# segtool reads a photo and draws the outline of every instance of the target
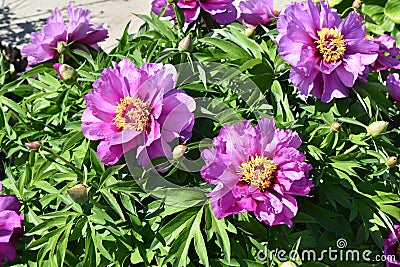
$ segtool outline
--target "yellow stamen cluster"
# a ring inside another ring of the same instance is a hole
[[[148,126],[150,118],[150,114],[149,107],[148,103],[144,102],[138,97],[133,98],[129,96],[121,98],[115,112],[116,114],[114,118],[114,121],[117,127],[121,129],[129,129],[137,131],[141,131],[145,130]]]
[[[265,192],[271,185],[275,176],[274,175],[275,171],[278,167],[274,162],[266,157],[256,155],[251,157],[249,161],[242,163],[240,167],[241,171],[242,177],[240,181],[247,183],[247,184],[257,186],[261,192]]]
[[[324,61],[329,63],[333,62],[335,63],[343,57],[346,50],[346,43],[344,42],[343,35],[335,28],[323,28],[316,32],[320,40],[315,41],[320,53],[323,57]]]

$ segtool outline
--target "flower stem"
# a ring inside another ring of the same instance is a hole
[[[347,8],[342,12],[340,16],[343,17],[346,13],[347,12],[352,9],[353,9],[353,7],[349,7]]]
[[[358,145],[353,145],[353,146],[346,150],[343,154],[347,154],[352,152],[358,148]]]
[[[71,58],[77,63],[79,64],[80,62],[73,54],[70,50],[66,50],[68,51],[65,51],[65,54]]]
[[[68,166],[80,174],[83,175],[83,172],[79,169],[73,164],[60,155],[56,153],[50,149],[46,147],[42,146],[41,149],[51,154],[55,157],[59,159],[65,163]]]
[[[178,34],[179,38],[183,38],[184,34],[183,31],[184,21],[182,21],[182,17],[180,15],[179,11],[179,7],[176,5],[178,4],[172,3],[175,15],[178,25]]]

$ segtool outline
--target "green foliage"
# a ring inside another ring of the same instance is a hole
[[[400,15],[400,7],[398,1],[394,0],[395,1],[389,0],[372,1],[363,1],[361,8],[361,12],[365,15],[366,19],[366,23],[367,29],[370,33],[378,35],[388,34],[392,36],[396,39],[398,44],[400,41],[400,36],[399,32],[400,28],[400,23],[399,19]]]

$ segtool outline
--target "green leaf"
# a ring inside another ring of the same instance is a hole
[[[199,39],[199,43],[200,42],[218,47],[220,49],[226,53],[226,58],[233,60],[236,59],[248,59],[252,56],[242,48],[239,46],[228,41],[220,39],[221,38],[211,37],[205,37],[201,39]]]
[[[104,166],[100,161],[97,155],[97,154],[93,149],[89,147],[90,158],[93,169],[99,174],[103,174],[105,170]]]
[[[203,210],[202,208],[201,210],[201,214],[199,210],[199,212],[193,224],[194,238],[194,243],[195,249],[203,265],[208,266],[209,266],[208,256],[207,254],[207,250],[203,236],[201,232],[200,225],[200,221]]]
[[[8,107],[12,110],[18,115],[21,116],[26,117],[26,113],[17,103],[10,99],[6,97],[2,96],[0,96],[0,103],[1,103]]]
[[[215,233],[219,242],[219,244],[223,251],[225,255],[226,260],[230,262],[231,252],[231,248],[229,239],[226,229],[227,231],[227,225],[226,227],[225,219],[218,220],[214,215],[211,209],[211,205],[207,205],[208,217],[211,218],[211,231]]]
[[[343,0],[330,0],[329,3],[330,7],[333,7],[341,3]]]
[[[99,188],[102,188],[108,179],[110,178],[117,172],[124,167],[125,167],[125,164],[121,165],[118,165],[112,166],[106,169],[106,170],[100,178],[100,181]]]
[[[232,41],[240,47],[247,51],[247,53],[251,54],[257,59],[262,59],[262,53],[261,55],[262,48],[253,40],[244,35],[243,30],[240,31],[234,28],[233,25],[228,25],[230,31],[226,31],[226,29],[220,30],[215,30],[216,33],[223,36],[228,40]]]
[[[290,122],[294,120],[294,117],[288,101],[288,96],[284,93],[280,84],[277,80],[274,80],[271,89],[271,91],[274,96],[277,103],[276,116],[282,118],[282,122]]]
[[[366,127],[367,126],[362,123],[354,119],[350,118],[338,118],[338,121],[341,122],[345,122],[351,124],[357,125],[361,127],[366,128]]]
[[[60,240],[56,250],[57,254],[58,262],[58,266],[64,266],[64,262],[68,244],[69,238],[71,231],[71,230],[74,225],[72,221],[65,227],[65,230]]]
[[[177,264],[177,266],[181,266],[183,267],[188,265],[187,259],[189,248],[190,245],[193,239],[196,234],[196,231],[200,231],[200,223],[202,218],[203,212],[203,208],[201,208],[198,212],[190,228],[187,229],[188,233],[187,238],[183,239],[186,241],[182,242],[178,238],[174,243],[181,244],[180,248],[176,254],[178,256],[175,261],[174,265]],[[202,251],[200,251],[196,247],[196,251],[200,256],[199,252],[200,253],[202,254],[202,258],[204,258],[204,252],[203,248],[200,248]],[[207,255],[205,255],[205,260],[207,259]],[[173,244],[171,248],[172,251],[172,249],[174,245],[175,244]],[[182,236],[185,237],[184,233]],[[204,244],[204,239],[203,242]]]
[[[377,5],[363,4],[362,7],[362,12],[366,15],[367,19],[370,18],[370,22],[366,21],[367,30],[374,33],[379,35],[383,35],[386,32],[392,32],[395,27],[395,23],[389,18],[384,14],[384,8],[381,6]]]
[[[86,60],[96,69],[97,69],[97,66],[94,60],[90,54],[82,50],[76,49],[74,49],[73,52],[75,54],[82,57]]]
[[[188,209],[180,214],[174,218],[164,226],[158,231],[158,235],[156,237],[153,241],[150,247],[150,250],[155,250],[162,246],[168,245],[174,240],[178,237],[183,230],[190,222],[194,220],[194,216],[197,214],[198,210],[196,209]]]
[[[147,22],[147,23],[170,41],[176,41],[176,37],[172,31],[170,30],[173,28],[171,22],[166,20],[161,20],[156,16],[152,12],[151,17],[147,16],[148,15],[134,14],[141,19]]]
[[[109,190],[101,189],[100,192],[104,197],[113,210],[121,217],[121,219],[125,221],[124,213],[123,212],[116,199],[113,195]]]
[[[73,147],[82,142],[80,141],[84,139],[84,137],[81,131],[78,132],[77,132],[72,135],[64,142],[63,147],[61,153],[62,154],[66,151],[71,149]]]
[[[391,19],[391,20],[397,24],[400,24],[400,1],[396,0],[388,0],[388,1],[385,6],[384,11],[385,15]]]

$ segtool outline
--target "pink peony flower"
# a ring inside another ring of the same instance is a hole
[[[241,2],[239,6],[241,11],[241,15],[240,18],[246,23],[253,26],[261,25],[266,24],[272,22],[275,17],[274,13],[273,4],[273,0],[245,0]]]
[[[389,234],[388,238],[384,239],[383,245],[384,249],[384,253],[386,257],[387,261],[386,262],[386,267],[396,267],[400,266],[400,225],[394,225],[394,231],[396,232],[389,232]]]
[[[3,196],[0,195],[0,267],[2,262],[6,260],[14,260],[16,257],[16,253],[15,246],[18,240],[18,234],[23,232],[23,224],[22,226],[23,217],[20,212],[21,205],[17,198],[14,196],[5,195]],[[2,185],[0,181],[0,194],[2,190]]]
[[[186,23],[191,23],[195,21],[199,16],[201,10],[203,10],[211,15],[218,23],[223,24],[227,24],[232,22],[236,20],[237,16],[237,12],[236,8],[233,4],[233,0],[178,0],[177,5],[179,8],[183,9]],[[152,3],[152,11],[157,14],[164,8],[167,3],[167,0],[154,0]],[[164,15],[164,16],[168,17],[175,18],[175,15],[172,6],[168,6]]]
[[[53,67],[56,71],[59,77],[64,80],[74,80],[78,78],[78,74],[76,70],[72,67],[66,64],[56,63],[52,65],[54,66]]]
[[[372,67],[376,70],[386,70],[391,68],[396,69],[400,69],[400,60],[396,59],[396,57],[400,55],[400,50],[397,46],[396,44],[396,40],[390,36],[386,35],[382,35],[373,39],[375,43],[379,45],[379,53],[378,57],[376,61],[372,63]]]
[[[68,26],[65,25],[64,20],[58,8],[56,8],[53,15],[47,21],[43,29],[40,33],[31,33],[31,40],[33,44],[25,45],[21,51],[22,56],[27,57],[29,66],[52,59],[59,58],[60,50],[64,49],[67,45],[72,47],[76,44],[84,44],[98,50],[98,42],[104,41],[108,36],[108,31],[106,27],[102,25],[90,23],[91,11],[80,8],[74,9],[74,5],[72,1],[68,7],[68,13],[70,18]]]
[[[143,167],[147,167],[151,160],[157,157],[164,156],[172,158],[171,147],[166,143],[178,138],[185,140],[190,138],[194,120],[195,101],[183,91],[173,89],[177,77],[176,69],[171,65],[156,64],[148,63],[137,69],[127,58],[118,63],[114,63],[112,68],[104,69],[99,79],[93,83],[94,90],[90,91],[85,97],[87,107],[82,116],[82,130],[85,137],[91,140],[101,140],[97,148],[97,153],[101,162],[107,165],[115,164],[125,152],[137,147],[136,158]]]
[[[400,81],[398,72],[393,74],[391,73],[387,76],[386,85],[390,91],[389,93],[392,98],[396,101],[400,103]]]
[[[292,66],[290,73],[290,79],[298,88],[300,93],[307,96],[311,94],[325,102],[329,102],[334,98],[343,98],[348,96],[349,90],[354,84],[359,75],[362,75],[366,67],[375,62],[378,56],[379,45],[372,40],[365,37],[366,31],[359,14],[352,12],[343,21],[334,10],[330,9],[327,2],[320,2],[321,6],[311,1],[305,2],[293,3],[287,6],[280,14],[277,25],[279,33],[277,39],[279,55]]]
[[[161,12],[168,3],[167,0],[154,0],[152,3],[152,11],[157,15],[161,13]],[[172,5],[168,5],[163,16],[164,17],[170,19],[174,19],[175,17],[175,13]]]
[[[276,129],[274,121],[270,119],[261,119],[255,128],[246,120],[235,125],[225,125],[217,137],[213,139],[214,148],[209,148],[203,151],[201,156],[207,164],[201,169],[201,175],[207,182],[217,185],[210,194],[212,208],[216,217],[220,219],[233,214],[253,211],[257,219],[271,226],[282,224],[292,225],[291,219],[296,215],[298,208],[294,195],[304,196],[308,194],[313,186],[312,180],[308,178],[308,173],[313,167],[305,162],[305,156],[298,149],[302,142],[297,133],[289,130]]]

